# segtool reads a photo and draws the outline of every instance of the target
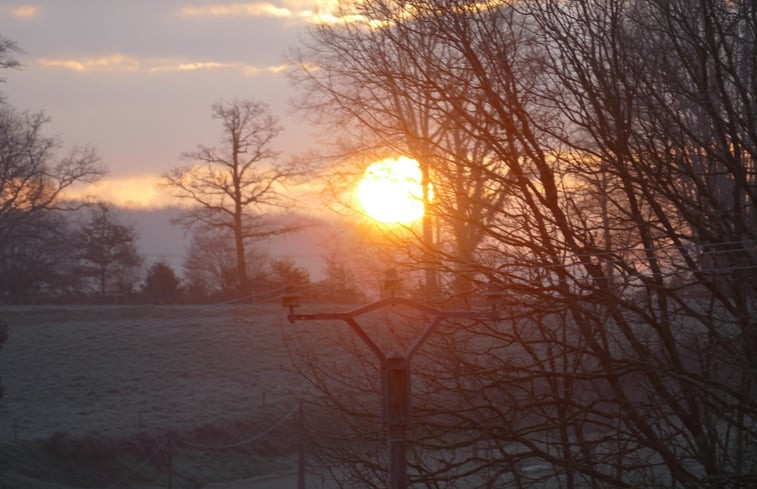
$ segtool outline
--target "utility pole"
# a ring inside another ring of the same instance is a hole
[[[413,357],[433,331],[446,319],[492,319],[497,314],[494,308],[489,312],[442,310],[408,299],[392,296],[347,312],[296,314],[293,310],[300,305],[299,295],[290,290],[285,292],[282,303],[284,307],[289,309],[288,319],[291,324],[297,321],[328,320],[339,320],[345,322],[375,355],[381,367],[382,413],[383,423],[387,430],[388,467],[389,489],[407,489],[408,484],[407,469],[407,432],[411,415],[411,362]],[[414,309],[433,319],[413,341],[404,353],[396,350],[386,355],[366,333],[355,318],[381,308],[403,306]],[[395,290],[398,279],[395,273],[388,274],[385,288],[390,291]],[[491,288],[486,291],[487,301],[498,300],[502,293]]]
[[[384,403],[383,411],[384,415],[384,423],[387,428],[388,467],[389,489],[399,489],[407,487],[407,431],[410,419],[410,371],[409,366],[402,354],[395,350],[386,357],[383,370],[382,395]]]

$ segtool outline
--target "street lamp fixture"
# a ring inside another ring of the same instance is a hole
[[[493,288],[487,289],[485,297],[492,305],[492,313],[467,310],[442,310],[408,299],[395,296],[399,280],[396,271],[390,270],[387,274],[384,284],[388,297],[346,312],[333,312],[302,314],[295,313],[295,308],[299,306],[299,295],[290,290],[286,291],[283,297],[283,306],[289,309],[288,319],[293,325],[296,321],[335,320],[344,321],[360,338],[374,354],[380,363],[381,376],[382,419],[388,435],[389,481],[388,489],[407,489],[407,429],[410,422],[411,400],[411,362],[413,357],[430,335],[443,321],[451,319],[492,319],[495,315],[496,302],[503,294]],[[404,306],[418,311],[432,318],[420,334],[416,337],[405,351],[396,350],[386,353],[369,337],[357,321],[358,317],[383,308]]]

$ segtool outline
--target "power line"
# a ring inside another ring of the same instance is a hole
[[[206,445],[191,441],[184,438],[177,438],[174,440],[192,448],[207,450],[225,450],[237,448],[254,443],[261,439],[279,426],[296,412],[299,409],[296,407],[273,424],[261,432],[245,440],[225,445],[215,445],[217,446]]]

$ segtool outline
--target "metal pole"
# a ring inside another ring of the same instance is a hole
[[[407,489],[407,453],[406,440],[407,424],[388,426],[388,444],[389,466],[389,489]]]
[[[408,484],[407,477],[407,430],[410,412],[410,369],[405,357],[398,352],[394,351],[387,356],[382,369],[385,377],[383,383],[384,419],[387,429],[389,465],[388,469],[389,489],[406,489]]]
[[[444,319],[467,319],[495,317],[494,308],[492,314],[469,311],[440,310],[409,299],[392,296],[347,312],[296,314],[293,309],[299,305],[298,296],[292,293],[283,296],[283,306],[289,308],[288,321],[292,323],[301,320],[340,320],[346,322],[376,356],[381,366],[382,411],[384,424],[387,429],[389,466],[388,471],[389,489],[407,489],[408,484],[407,469],[407,432],[410,419],[411,393],[410,366],[412,358],[429,336]],[[360,316],[385,307],[394,307],[401,305],[412,308],[434,318],[413,342],[404,354],[395,351],[385,356],[381,349],[365,332],[355,319]]]

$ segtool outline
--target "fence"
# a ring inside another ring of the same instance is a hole
[[[189,432],[170,429],[162,434],[149,436],[149,440],[140,440],[141,456],[133,459],[128,466],[120,467],[121,474],[117,477],[108,478],[96,474],[94,470],[78,471],[65,474],[70,481],[88,484],[96,483],[101,487],[114,488],[125,487],[137,475],[134,467],[150,466],[155,468],[158,474],[163,473],[165,477],[165,488],[174,489],[180,479],[196,485],[196,481],[182,471],[175,462],[178,456],[184,451],[195,454],[201,452],[222,454],[226,452],[250,449],[272,439],[276,434],[280,439],[284,433],[296,433],[290,441],[292,452],[296,449],[298,456],[298,488],[303,489],[305,477],[303,434],[304,424],[302,403],[298,404],[273,422],[245,435],[231,442],[212,444],[197,438],[202,438],[202,429]],[[99,450],[102,457],[115,445],[124,451],[125,442],[114,442],[103,450],[94,437],[89,438],[89,443],[73,438],[67,439],[64,434],[59,433],[50,437],[45,443],[44,449],[61,457],[74,459],[89,458],[92,463],[92,458],[97,456]],[[11,443],[18,444],[25,442],[19,440],[19,419],[11,419]]]

